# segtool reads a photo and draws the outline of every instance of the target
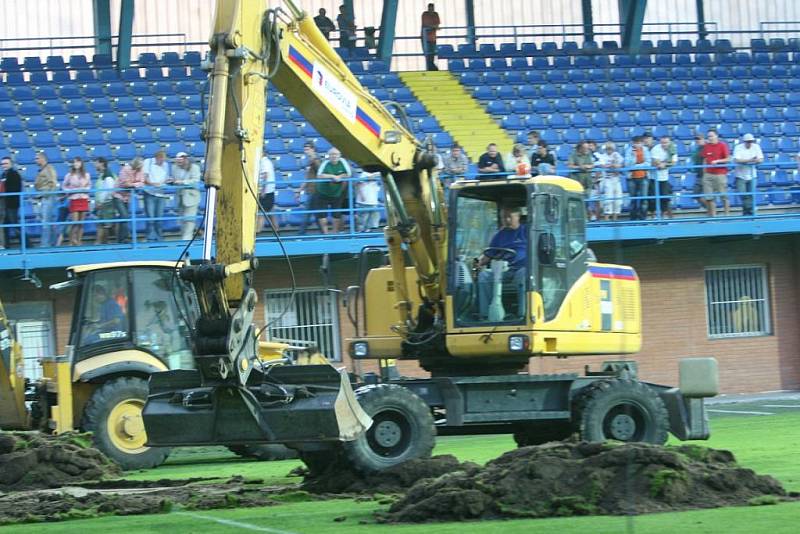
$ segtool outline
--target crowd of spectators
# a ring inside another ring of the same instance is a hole
[[[37,246],[83,245],[88,214],[93,213],[96,244],[130,243],[134,198],[144,210],[144,239],[153,243],[165,240],[164,222],[170,219],[179,221],[179,230],[171,237],[190,240],[195,233],[202,196],[200,166],[182,151],[170,161],[162,149],[146,159],[137,156],[122,166],[116,176],[106,158],[93,159],[93,174],[81,157],[71,160],[68,172],[60,178],[44,153],[37,154],[32,189],[22,197],[24,180],[9,156],[1,158],[0,193],[0,250],[20,241],[20,210],[24,202],[32,203],[40,231]],[[580,183],[584,190],[588,219],[618,221],[627,202],[630,221],[658,217],[673,218],[673,193],[669,169],[678,163],[678,150],[669,135],[656,140],[648,132],[635,136],[623,148],[610,141],[599,144],[591,140],[578,142],[564,165],[569,177]],[[312,222],[320,234],[341,233],[349,223],[351,232],[373,232],[379,229],[383,211],[380,173],[361,172],[357,177],[338,149],[333,147],[322,157],[318,155],[313,140],[304,142],[304,181],[282,184],[295,194],[293,209],[301,218],[293,220],[299,235],[306,235]],[[741,197],[742,215],[752,215],[758,164],[764,162],[764,154],[752,134],[745,134],[732,151],[714,129],[696,137],[685,166],[695,177],[692,196],[711,218],[716,215],[718,203],[726,216],[730,213],[728,174],[733,171],[733,192]],[[493,142],[475,162],[479,180],[556,174],[556,157],[538,131],[528,133],[526,144],[517,143],[505,157]],[[256,231],[279,230],[282,221],[277,215],[276,192],[282,179],[276,175],[275,165],[265,152],[259,164],[258,185],[259,212]],[[471,165],[462,147],[455,143],[448,152],[439,154],[438,170],[444,186],[470,173]],[[171,206],[175,214],[165,218],[165,206]]]
[[[585,193],[588,219],[617,221],[622,213],[624,201],[628,201],[630,220],[643,220],[658,217],[673,218],[673,188],[670,179],[670,168],[678,164],[678,150],[670,136],[663,136],[657,140],[648,132],[632,137],[630,143],[620,149],[611,141],[598,144],[592,140],[582,140],[575,145],[565,164],[569,177],[581,184]],[[717,130],[711,129],[704,135],[696,135],[691,153],[686,162],[687,170],[696,177],[692,196],[711,218],[716,216],[718,202],[726,216],[730,214],[729,186],[728,177],[732,170],[735,180],[733,193],[741,198],[742,215],[753,215],[753,201],[757,180],[757,165],[764,162],[764,155],[754,136],[747,132],[732,150],[719,136]],[[535,176],[556,173],[556,157],[536,130],[527,134],[527,144],[515,144],[506,158],[500,154],[496,143],[490,143],[477,162],[477,170],[479,179],[492,179],[510,176]],[[449,157],[445,159],[445,172],[449,171],[451,159],[462,154],[462,147],[454,146]]]

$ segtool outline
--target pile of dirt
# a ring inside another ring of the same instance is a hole
[[[2,432],[0,436],[0,492],[58,487],[79,482],[121,476],[121,470],[99,451],[91,447],[91,438],[88,434],[68,433],[57,436],[49,436],[38,433],[10,433]]]
[[[364,474],[356,472],[341,463],[334,462],[324,471],[314,474],[304,471],[305,476],[302,486],[304,490],[319,494],[344,494],[361,493],[382,494],[403,492],[419,481],[425,479],[437,478],[448,473],[457,472],[472,473],[479,469],[478,465],[470,462],[460,463],[453,455],[442,455],[424,459],[417,459],[409,461],[376,474]]]
[[[293,500],[314,498],[307,493],[289,492],[284,488],[271,488],[263,486],[263,480],[247,480],[241,477],[234,478],[216,483],[167,480],[154,482],[112,481],[82,486],[69,486],[56,489],[21,491],[0,495],[0,525],[24,522],[49,522],[112,515],[133,515],[169,512],[176,506],[184,510],[198,510],[266,506]]]
[[[633,514],[749,504],[772,504],[786,497],[786,492],[778,481],[769,476],[756,475],[752,470],[737,466],[732,452],[693,446],[664,447],[643,444],[554,443],[522,448],[507,453],[477,469],[456,470],[434,479],[420,480],[384,513],[378,515],[381,522],[458,521],[468,519],[508,518],[611,514]]]

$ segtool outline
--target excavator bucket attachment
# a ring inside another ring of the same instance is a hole
[[[267,373],[253,372],[246,388],[233,385],[203,385],[200,372],[183,370],[154,373],[150,379],[150,394],[142,412],[149,446],[225,445],[255,443],[281,443],[289,445],[295,443],[349,441],[356,439],[371,426],[371,419],[358,404],[346,373],[337,371],[329,365],[310,365],[306,366],[275,366]]]

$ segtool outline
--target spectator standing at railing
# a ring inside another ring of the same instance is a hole
[[[259,202],[264,211],[268,212],[273,231],[278,233],[278,222],[274,214],[271,213],[275,203],[276,177],[274,166],[265,151],[262,156],[259,166],[259,180],[258,184],[259,190]],[[262,231],[267,220],[259,209],[257,227],[256,232]]]
[[[0,177],[0,225],[5,223],[6,198],[5,191],[5,181],[4,172]],[[5,228],[0,228],[0,250],[4,250],[6,243],[6,233]],[[2,159],[3,163],[5,162],[5,159]]]
[[[512,151],[508,156],[505,165],[506,169],[518,177],[531,177],[531,165],[526,153],[525,146],[521,144],[515,144],[512,149]]]
[[[650,152],[644,144],[642,136],[634,136],[631,143],[626,150],[625,159],[625,166],[631,169],[629,172],[628,187],[628,193],[631,197],[630,206],[630,220],[645,220],[647,204],[645,198],[648,193],[648,189],[647,168],[650,167],[651,161]]]
[[[527,136],[527,140],[526,149],[528,157],[532,160],[534,156],[538,151],[538,147],[541,141],[541,137],[539,132],[533,130],[528,132]]]
[[[152,158],[146,159],[143,164],[143,169],[146,187],[144,191],[145,213],[148,219],[146,223],[147,235],[147,241],[160,241],[162,237],[162,219],[166,201],[170,196],[163,192],[170,174],[170,170],[165,151],[159,149]]]
[[[95,183],[95,212],[98,220],[96,232],[96,244],[102,244],[109,243],[110,234],[112,233],[113,224],[110,220],[115,218],[116,213],[113,201],[113,191],[116,182],[116,178],[110,168],[106,159],[102,157],[97,157],[94,162],[97,177]]]
[[[357,211],[357,232],[368,232],[377,231],[380,223],[380,204],[379,197],[381,174],[377,172],[370,173],[365,171],[360,176],[360,180],[356,185],[356,190],[355,207],[363,211]]]
[[[652,173],[655,179],[651,183],[653,190],[651,194],[657,196],[660,211],[662,215],[672,219],[671,202],[672,188],[669,179],[669,168],[677,163],[677,150],[675,145],[669,136],[662,136],[658,144],[651,149],[651,165],[656,168]],[[648,203],[650,214],[654,216],[656,209],[656,198],[651,198]]]
[[[481,155],[478,161],[478,172],[482,174],[490,174],[505,173],[506,171],[502,158],[498,152],[496,143],[490,143],[487,147],[487,152]]]
[[[449,154],[443,161],[444,168],[443,173],[445,176],[445,185],[449,186],[456,177],[465,175],[468,169],[469,163],[468,159],[464,153],[462,147],[457,144],[453,144]]]
[[[88,192],[91,188],[91,179],[89,174],[81,157],[75,157],[72,162],[70,171],[65,176],[62,183],[62,189],[66,192],[75,191],[72,193],[68,194],[68,198],[70,218],[73,223],[70,227],[69,232],[69,241],[71,246],[78,246],[82,244],[84,228],[84,221],[89,210],[89,202],[90,198]]]
[[[597,167],[602,168],[599,193],[602,200],[602,216],[604,220],[609,220],[616,221],[621,213],[623,192],[622,192],[620,172],[614,169],[619,169],[623,167],[624,163],[623,156],[616,150],[616,146],[613,142],[609,141],[603,145],[602,150],[597,153]]]
[[[347,182],[343,181],[353,176],[351,170],[347,162],[342,158],[339,149],[331,148],[328,152],[328,158],[319,166],[317,178],[330,180],[316,183],[316,191],[311,202],[311,209],[321,211],[316,216],[322,234],[328,234],[327,219],[327,214],[324,210],[332,209],[333,225],[333,233],[339,233],[341,225],[342,209],[346,208],[348,197]]]
[[[553,153],[549,151],[548,145],[545,140],[539,140],[535,151],[531,157],[531,176],[546,175],[554,174],[555,170],[555,157]]]
[[[20,174],[14,166],[13,161],[10,157],[6,156],[0,160],[0,165],[3,170],[0,180],[3,184],[3,190],[5,194],[5,214],[3,220],[6,225],[13,225],[4,229],[5,239],[5,246],[11,246],[12,234],[15,234],[21,242],[22,236],[19,226],[19,210],[21,201],[20,194],[22,190],[22,178]]]
[[[725,216],[729,215],[729,201],[727,195],[727,175],[728,169],[726,165],[730,160],[730,151],[726,143],[720,140],[716,130],[710,129],[707,133],[707,140],[702,152],[704,164],[709,166],[704,169],[703,178],[703,192],[705,196],[708,216],[712,217],[716,216],[716,199],[721,197]]]
[[[741,198],[743,209],[743,215],[753,215],[753,197],[755,193],[755,188],[757,184],[757,171],[756,166],[764,161],[763,151],[751,133],[747,133],[742,138],[742,143],[737,144],[734,148],[733,155],[733,161],[737,164],[734,170],[736,181],[736,187],[737,193],[742,194]]]
[[[581,141],[576,144],[575,148],[568,158],[567,165],[570,170],[570,177],[580,183],[584,190],[584,198],[589,199],[592,195],[593,186],[592,173],[591,171],[594,166],[594,158],[589,145],[586,141]],[[591,208],[587,202],[587,215],[591,215]]]
[[[330,40],[330,33],[336,29],[334,24],[332,20],[326,16],[326,10],[323,8],[319,8],[318,15],[314,17],[314,21],[317,27],[327,40]]]
[[[201,198],[201,194],[197,187],[201,180],[200,166],[193,162],[187,153],[179,152],[176,156],[171,182],[176,185],[181,186],[178,196],[181,221],[181,240],[191,240],[195,231],[197,214]]]
[[[351,49],[355,47],[356,39],[356,26],[353,18],[347,14],[345,5],[341,5],[339,8],[339,14],[337,17],[337,23],[339,32],[340,46],[343,48]]]
[[[297,193],[298,200],[304,195],[306,200],[302,207],[307,210],[310,209],[311,200],[315,192],[317,173],[321,163],[320,159],[316,153],[315,144],[310,140],[305,142],[303,148],[306,167],[305,174],[305,181],[300,187]],[[306,233],[308,225],[312,218],[316,218],[315,214],[307,213],[303,215],[302,222],[299,229],[298,234],[303,235]]]
[[[704,163],[703,151],[705,143],[705,137],[699,133],[695,138],[694,152],[690,158],[690,163],[693,167],[692,171],[695,177],[695,182],[693,186],[692,194],[695,195],[695,199],[702,207],[707,209],[707,203],[705,199],[702,195],[703,189],[702,179],[703,175],[703,170],[702,166]]]
[[[52,247],[54,244],[54,237],[58,232],[58,228],[52,224],[57,220],[57,210],[59,201],[58,197],[55,193],[59,188],[56,172],[54,168],[48,161],[44,152],[38,152],[35,159],[37,165],[39,170],[35,178],[34,187],[36,191],[44,193],[39,199],[40,203],[40,216],[42,224],[40,243],[40,247]]]
[[[437,46],[437,31],[440,26],[440,19],[439,15],[435,10],[434,3],[429,3],[426,11],[421,14],[421,36],[423,52],[426,59],[426,70],[431,71],[439,70],[435,63],[436,50]]]
[[[117,190],[113,195],[114,201],[114,205],[118,218],[125,219],[130,219],[130,203],[133,191],[145,186],[145,176],[143,170],[143,160],[139,157],[135,157],[130,163],[125,165],[120,171],[115,188]],[[130,222],[119,222],[117,234],[119,243],[129,243],[130,239],[129,226]]]

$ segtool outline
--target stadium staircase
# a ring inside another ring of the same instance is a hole
[[[451,135],[454,141],[461,145],[472,161],[476,161],[490,143],[497,143],[501,154],[509,153],[513,144],[513,138],[486,112],[486,108],[467,91],[457,78],[448,72],[441,71],[437,72],[400,72],[400,79],[410,88],[412,93],[438,121],[445,131]]]

